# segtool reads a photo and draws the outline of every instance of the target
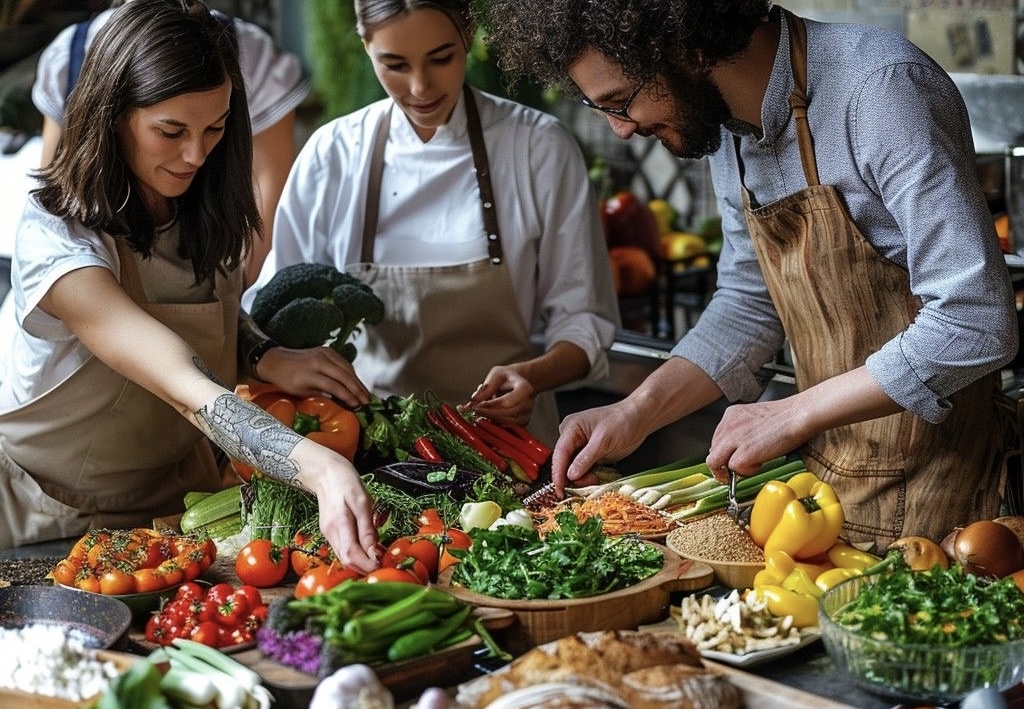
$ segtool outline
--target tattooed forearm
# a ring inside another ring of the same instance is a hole
[[[198,356],[193,356],[193,363],[207,378],[225,388],[229,388],[207,364]]]
[[[196,414],[201,430],[230,456],[278,479],[293,481],[298,472],[298,466],[287,458],[303,436],[284,426],[261,408],[234,395],[222,394],[211,403],[199,409]]]

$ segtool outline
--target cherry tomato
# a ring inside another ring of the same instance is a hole
[[[235,588],[231,584],[222,582],[214,584],[206,592],[205,600],[213,603],[219,605],[223,603],[235,592]]]
[[[189,636],[192,640],[215,648],[221,646],[223,630],[221,626],[214,622],[206,621],[198,624],[191,632]]]
[[[382,567],[373,571],[366,575],[365,580],[368,583],[374,583],[382,581],[387,582],[395,581],[400,582],[413,583],[423,585],[415,574],[410,571],[393,567]]]
[[[82,590],[97,593],[101,593],[100,586],[100,579],[92,574],[80,574],[75,581],[75,587]]]
[[[381,561],[381,566],[396,566],[408,558],[412,558],[420,562],[425,568],[428,580],[435,580],[438,572],[440,551],[436,542],[428,536],[401,536],[388,546],[383,555]]]
[[[265,539],[254,539],[243,547],[236,558],[235,570],[242,583],[252,585],[258,588],[266,588],[278,585],[283,580],[289,569],[289,560],[285,549],[276,545]]]
[[[428,534],[439,533],[443,531],[445,526],[443,521],[437,509],[432,507],[423,509],[417,518],[418,531],[422,534]]]
[[[190,601],[201,600],[205,597],[207,588],[193,581],[182,584],[175,593],[175,599],[189,600]]]
[[[316,566],[322,566],[327,565],[325,561],[319,557],[303,549],[292,549],[289,554],[290,566],[296,575],[301,577],[308,570]]]
[[[254,609],[265,604],[263,604],[262,595],[257,587],[250,585],[244,584],[238,587],[237,592],[246,596],[250,609]]]
[[[359,578],[360,574],[353,570],[340,567],[336,562],[331,564],[312,567],[301,576],[295,587],[294,594],[296,598],[302,598],[323,593],[346,580]]]
[[[218,606],[216,621],[221,625],[228,628],[238,627],[250,611],[249,602],[246,595],[236,590],[226,601]]]
[[[132,574],[124,571],[117,567],[112,567],[100,577],[100,592],[105,595],[122,595],[131,594],[136,592],[135,578]]]
[[[160,614],[152,614],[146,622],[144,636],[147,641],[154,644],[161,645],[165,644],[165,630]]]
[[[81,569],[81,563],[78,557],[69,557],[58,562],[52,573],[55,581],[60,584],[67,586],[74,586],[76,577]]]
[[[151,568],[142,568],[133,572],[135,588],[135,592],[140,593],[146,593],[160,590],[167,587],[166,579],[158,573],[157,569]]]

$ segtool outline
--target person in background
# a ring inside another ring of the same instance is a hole
[[[706,462],[722,478],[729,468],[748,476],[769,459],[799,450],[808,467],[836,489],[847,515],[846,536],[882,549],[899,536],[920,535],[939,540],[954,526],[999,514],[1004,456],[1017,434],[1015,415],[1000,392],[999,370],[1016,352],[1018,337],[1008,272],[976,174],[967,110],[950,76],[898,33],[874,27],[821,23],[800,18],[766,0],[594,0],[495,0],[487,5],[488,39],[505,70],[559,85],[605,115],[618,137],[654,137],[681,159],[708,156],[726,241],[719,262],[717,291],[699,322],[672,350],[673,356],[622,401],[565,418],[554,455],[553,478],[559,487],[579,478],[602,458],[617,459],[636,449],[648,434],[725,396],[730,405],[713,434]],[[797,393],[781,400],[757,402],[769,377],[764,368],[786,339],[794,353]]]
[[[214,12],[237,49],[246,89],[253,137],[253,180],[264,227],[263,236],[255,240],[246,261],[245,285],[251,284],[257,276],[271,244],[275,209],[297,149],[295,138],[296,109],[309,94],[311,86],[297,57],[277,47],[272,37],[255,24]],[[43,115],[42,166],[51,162],[62,129],[65,101],[76,84],[85,53],[100,29],[111,17],[113,10],[109,9],[84,22],[65,28],[40,55],[35,82],[32,89],[33,103]],[[115,0],[110,4],[114,8],[131,0]]]
[[[244,87],[234,48],[203,3],[177,0],[136,0],[117,9],[98,33],[67,106],[65,125],[52,162],[38,173],[41,186],[33,191],[16,237],[13,286],[18,323],[8,375],[0,386],[0,547],[79,535],[91,527],[148,526],[154,517],[181,511],[186,491],[218,489],[220,477],[207,436],[228,455],[317,494],[322,530],[344,563],[367,572],[377,565],[370,501],[352,464],[343,457],[293,432],[231,391],[236,378],[243,254],[261,222],[251,183],[236,176],[250,173],[252,146]]]
[[[245,307],[281,267],[302,262],[327,263],[365,280],[385,303],[385,321],[363,329],[353,370],[343,359],[307,351],[271,348],[259,363],[260,376],[324,376],[325,390],[352,407],[367,402],[368,391],[381,396],[435,393],[444,401],[465,406],[496,420],[529,423],[535,434],[553,443],[558,419],[552,389],[583,378],[607,376],[607,351],[618,323],[618,311],[597,209],[586,183],[585,161],[575,140],[551,115],[471,88],[465,82],[467,55],[475,30],[469,0],[356,0],[357,28],[387,98],[321,127],[305,145],[292,168],[276,217],[274,245],[256,285],[245,294]],[[532,334],[543,336],[545,350],[537,355]]]

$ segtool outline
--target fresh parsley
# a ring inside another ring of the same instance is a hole
[[[510,600],[561,599],[584,598],[625,588],[653,575],[662,569],[664,562],[662,553],[651,545],[631,536],[610,537],[602,532],[602,519],[593,516],[581,523],[572,512],[566,511],[556,517],[559,527],[541,538],[537,531],[514,525],[506,525],[493,530],[471,529],[472,548],[458,554],[461,563],[454,567],[453,579],[475,593]]]

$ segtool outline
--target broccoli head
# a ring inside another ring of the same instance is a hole
[[[355,347],[348,340],[360,327],[364,321],[373,324],[380,322],[384,316],[384,305],[369,286],[355,277],[324,264],[301,263],[284,267],[256,294],[250,314],[267,335],[286,347],[301,348],[330,345],[350,361],[355,358]]]

